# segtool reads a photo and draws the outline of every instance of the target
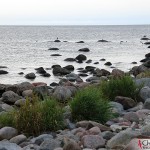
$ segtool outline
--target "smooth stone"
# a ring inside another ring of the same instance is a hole
[[[131,129],[127,129],[125,130],[120,132],[111,138],[107,143],[107,148],[113,149],[114,148],[117,146],[127,145],[132,139],[137,137],[142,134],[138,131],[135,131]]]
[[[0,140],[7,139],[8,140],[14,137],[18,134],[18,132],[15,128],[9,127],[4,127],[0,129]]]
[[[147,85],[150,89],[150,78],[142,78],[140,79],[136,79],[135,82],[137,86],[142,86],[140,85],[145,86],[142,88],[146,87],[146,89],[148,89],[149,92],[149,89],[147,87]]]
[[[149,58],[150,57],[150,53],[148,53],[144,56],[147,58]]]
[[[13,104],[22,97],[20,97],[20,96],[12,91],[7,91],[3,93],[2,96],[2,101],[9,104]]]
[[[25,78],[30,79],[35,79],[36,77],[34,73],[29,73],[25,75]]]
[[[94,62],[94,64],[99,64],[99,62]]]
[[[90,59],[85,62],[87,63],[91,63],[93,61]]]
[[[106,76],[110,75],[110,72],[104,69],[100,69],[98,67],[95,71],[95,73],[97,77]]]
[[[74,70],[74,66],[72,65],[68,65],[64,67],[62,67],[70,71],[73,71]]]
[[[47,50],[60,50],[57,48],[50,48]]]
[[[57,54],[51,54],[51,56],[61,56],[63,55]]]
[[[36,71],[37,69],[37,73],[41,74],[45,74],[46,72],[43,67],[38,67],[40,68],[35,68]]]
[[[25,97],[31,97],[33,94],[33,90],[26,90],[22,92],[22,96]]]
[[[125,110],[131,108],[135,107],[136,106],[136,102],[132,99],[127,97],[120,96],[116,96],[118,97],[115,97],[115,102],[117,102],[123,105],[123,106]]]
[[[18,89],[17,93],[22,94],[23,91],[33,89],[34,87],[35,86],[28,82],[23,82],[19,84],[18,85]]]
[[[7,66],[0,66],[0,68],[7,68]]]
[[[100,80],[100,77],[90,77],[86,79],[87,82],[91,82],[95,80]]]
[[[85,55],[81,54],[79,54],[76,58],[76,60],[81,61],[83,61],[87,59],[87,57]]]
[[[103,65],[110,66],[113,64],[111,62],[107,62]]]
[[[78,75],[82,77],[87,77],[89,75],[85,73],[79,73]]]
[[[93,135],[97,135],[101,133],[101,132],[99,127],[93,127],[89,129],[89,133]]]
[[[27,137],[25,135],[21,134],[21,135],[16,136],[10,139],[11,144],[12,143],[16,143],[18,145],[23,142],[27,140]]]
[[[89,48],[81,48],[83,49],[79,49],[78,51],[83,52],[89,52],[90,51]]]
[[[44,140],[40,146],[40,150],[55,150],[53,149],[57,148],[61,147],[61,142],[55,139],[48,139]]]
[[[15,109],[11,106],[7,104],[2,104],[1,107],[4,111],[9,112],[14,110]]]
[[[56,65],[52,65],[51,69],[52,68],[59,67],[61,68],[61,66],[57,64]]]
[[[125,75],[125,74],[122,70],[118,69],[113,69],[111,74],[115,77],[121,77]]]
[[[53,74],[56,75],[66,75],[70,73],[70,71],[64,68],[59,67],[55,67],[54,69],[53,67]]]
[[[143,44],[147,45],[150,45],[150,42],[146,42]]]
[[[63,61],[73,62],[76,61],[75,58],[67,58]]]
[[[146,86],[141,89],[139,95],[140,93],[140,96],[145,103],[146,99],[150,98],[150,87]]]
[[[0,70],[0,75],[7,74],[8,74],[8,72],[4,70]]]
[[[25,74],[22,72],[17,73],[20,75],[21,75]]]
[[[150,98],[146,99],[146,101],[144,103],[144,109],[149,109],[150,111]]]
[[[11,143],[8,141],[0,141],[0,150],[22,150],[22,148],[16,144],[15,143]]]
[[[150,40],[150,39],[146,37],[142,37],[141,40]]]
[[[137,122],[138,123],[139,122],[139,118],[137,114],[138,113],[132,112],[128,112],[122,117],[124,118],[131,122]]]
[[[150,68],[150,60],[146,61],[143,65],[148,68]]]
[[[137,64],[137,62],[133,62],[130,64]]]
[[[105,146],[105,140],[103,139],[104,138],[98,135],[86,135],[82,137],[81,141],[83,142],[83,146],[86,148],[96,148],[94,149],[100,148]]]

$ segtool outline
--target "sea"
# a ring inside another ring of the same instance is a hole
[[[144,36],[150,37],[150,25],[130,25],[112,26],[107,26],[0,26],[0,66],[5,66],[8,68],[1,68],[0,70],[5,70],[9,72],[8,74],[4,75],[0,75],[0,83],[5,84],[15,84],[27,81],[32,83],[33,82],[44,82],[48,84],[48,85],[53,82],[58,82],[62,77],[53,76],[52,69],[46,71],[52,75],[49,78],[43,77],[37,74],[35,68],[42,67],[47,68],[51,68],[52,65],[58,64],[63,67],[67,65],[73,65],[75,68],[75,73],[78,73],[76,68],[83,68],[87,66],[95,66],[96,68],[103,69],[110,71],[115,67],[124,71],[129,71],[133,67],[141,64],[140,60],[144,58],[146,53],[150,52],[150,50],[140,39]],[[91,58],[92,62],[90,65],[84,62],[80,64],[76,62],[67,62],[63,60],[70,57],[73,58],[80,54],[83,54],[87,56],[87,60]],[[31,72],[36,73],[36,77],[34,80],[29,80],[25,78],[25,74],[29,73]],[[78,50],[82,48],[89,48],[91,52],[79,52]],[[112,63],[112,66],[105,66],[104,63],[108,61]],[[50,48],[59,48],[59,51],[53,51],[47,50]],[[96,42],[102,39],[106,40],[110,42]],[[57,39],[57,38],[62,42],[57,43],[53,41]],[[53,54],[59,54],[63,56],[50,56]],[[99,60],[103,58],[107,60],[104,62]],[[18,72],[24,72],[23,75],[19,75]],[[79,41],[84,41],[84,43],[75,43]],[[137,62],[137,64],[132,64],[132,62]],[[99,62],[99,64],[94,64],[95,62]]]

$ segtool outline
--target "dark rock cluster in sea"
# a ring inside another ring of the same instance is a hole
[[[121,95],[117,95],[114,100],[109,103],[112,107],[112,112],[115,112],[117,116],[103,124],[88,120],[83,120],[78,122],[74,122],[70,119],[71,113],[70,109],[66,109],[66,115],[64,120],[66,124],[66,129],[53,132],[47,132],[35,137],[28,137],[23,133],[19,133],[18,130],[12,127],[4,126],[0,125],[0,149],[5,150],[32,150],[30,149],[39,150],[110,150],[108,149],[117,150],[138,150],[139,148],[137,142],[139,138],[150,138],[150,75],[148,78],[145,73],[150,72],[150,53],[146,54],[143,62],[141,65],[133,67],[129,72],[125,72],[121,70],[114,68],[111,72],[104,69],[97,68],[89,65],[84,68],[78,68],[78,74],[73,73],[74,69],[75,69],[73,65],[68,65],[62,68],[61,65],[56,65],[52,66],[52,73],[56,76],[61,76],[59,83],[54,82],[49,85],[43,82],[33,82],[35,83],[26,82],[10,85],[12,84],[0,84],[0,116],[4,113],[9,112],[15,109],[19,109],[19,107],[25,103],[27,97],[30,98],[33,94],[36,94],[42,98],[46,95],[55,97],[60,103],[65,103],[68,98],[72,98],[79,90],[92,85],[97,85],[103,81],[107,81],[111,78],[117,78],[125,75],[126,74],[133,76],[133,79],[136,84],[144,86],[140,89],[139,94],[141,101],[136,101],[129,97],[125,97]],[[81,54],[74,58],[68,58],[64,61],[76,61],[80,63],[87,60],[87,56]],[[41,76],[48,77],[51,75],[42,67],[38,67],[40,68],[35,68],[37,74],[40,74]],[[29,73],[24,76],[28,79],[36,79],[36,73]],[[7,74],[8,72],[0,69],[0,74]],[[90,77],[83,81],[82,76],[88,76],[90,73]],[[87,52],[90,50],[86,48],[79,51]],[[112,66],[111,62],[106,62],[105,65]],[[150,40],[145,37],[140,40]],[[101,42],[107,42],[109,41],[102,40]],[[68,104],[66,107],[67,108],[71,107]],[[54,42],[60,42],[58,39]],[[105,61],[104,58],[99,61]],[[92,60],[88,60],[89,64]],[[82,41],[77,42],[82,44]],[[20,74],[24,74],[21,71]]]

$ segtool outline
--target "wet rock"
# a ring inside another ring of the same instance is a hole
[[[113,64],[111,62],[107,62],[103,65],[110,66]]]
[[[16,144],[15,143],[11,143],[8,141],[0,141],[0,150],[22,150],[22,148]]]
[[[87,77],[89,75],[84,73],[79,73],[79,76],[83,77]]]
[[[57,48],[50,48],[47,50],[60,50]]]
[[[50,74],[46,72],[47,73],[45,73],[40,76],[46,77],[50,77],[51,75]]]
[[[147,53],[145,56],[146,58],[150,58],[150,53]]]
[[[115,97],[115,101],[123,105],[123,106],[125,110],[133,107],[136,106],[136,102],[132,99],[127,97],[120,96],[116,96],[118,97]]]
[[[96,148],[94,149],[100,148],[105,146],[105,141],[101,136],[97,135],[85,135],[85,137],[84,135],[82,139],[83,145],[85,148],[94,148],[92,149]]]
[[[15,128],[9,127],[4,127],[0,129],[0,140],[7,139],[8,140],[14,137],[18,134],[18,132]]]
[[[150,68],[150,60],[146,61],[143,65],[148,68]]]
[[[107,42],[109,41],[105,40],[101,39],[103,40],[98,40],[98,42]]]
[[[127,129],[127,130],[122,131],[117,134],[110,139],[107,143],[107,148],[113,149],[114,148],[117,146],[126,145],[134,138],[138,137],[140,134],[140,132],[139,131],[135,131],[131,129]]]
[[[61,56],[63,55],[57,54],[51,54],[51,56]]]
[[[62,67],[70,71],[73,71],[74,70],[74,66],[72,65],[68,65],[64,67]]]
[[[76,61],[75,58],[67,58],[63,61],[73,62]]]
[[[101,69],[101,70],[97,68],[95,71],[95,73],[97,77],[106,76],[110,75],[110,72],[104,69]]]
[[[47,86],[47,83],[43,82],[35,82],[31,84],[35,86],[33,87],[40,86]]]
[[[100,80],[100,77],[90,77],[86,79],[87,82],[91,82],[96,80]]]
[[[94,62],[94,64],[99,64],[99,62]]]
[[[30,79],[35,79],[36,77],[34,73],[29,73],[25,75],[25,78]]]
[[[25,74],[22,72],[17,73],[20,75],[21,75]]]
[[[79,49],[78,51],[83,52],[89,52],[90,51],[89,48],[81,48],[83,49]]]
[[[93,61],[90,59],[85,62],[87,63],[91,63]]]
[[[61,42],[61,41],[57,39],[58,40],[53,41],[56,42]]]
[[[107,60],[103,58],[101,59],[99,60],[101,61],[105,61]]]
[[[131,71],[130,72],[135,76],[136,76],[141,73],[146,71],[148,68],[143,65],[139,65],[141,66],[137,66],[133,67]]]
[[[150,40],[150,39],[146,37],[142,37],[141,40]]]
[[[150,45],[150,42],[146,42],[143,44],[147,45]]]
[[[57,64],[56,65],[52,65],[51,69],[52,68],[59,67],[61,68],[61,66]]]
[[[53,74],[56,75],[66,75],[70,73],[70,71],[64,68],[59,67],[55,67],[54,69],[53,67]]]
[[[130,64],[137,64],[137,62],[133,62]]]
[[[78,43],[86,43],[83,41],[77,41],[79,42],[75,42]]]
[[[46,72],[43,67],[39,67],[39,68],[34,69],[38,71],[36,72],[40,74],[45,74]]]
[[[144,109],[149,109],[150,111],[150,98],[146,99],[146,100],[144,104]]]
[[[0,66],[0,70],[2,68],[7,68],[7,66]]]
[[[55,82],[53,82],[49,85],[52,86],[58,86],[59,84]]]
[[[94,71],[96,67],[90,66],[86,66],[85,69],[86,70],[89,72],[93,72]]]
[[[16,143],[18,145],[23,142],[27,140],[27,137],[25,135],[21,134],[21,135],[16,136],[10,139],[11,144],[12,143]]]
[[[150,98],[150,87],[146,86],[144,87],[140,90],[140,94],[139,92],[141,98],[142,98],[143,101],[146,101],[146,99]]]
[[[0,70],[0,75],[4,74],[8,74],[8,72],[4,70]]]
[[[87,57],[85,55],[81,54],[79,54],[76,58],[76,60],[81,61],[83,61],[87,59]]]
[[[9,104],[13,104],[22,97],[20,97],[20,96],[12,91],[7,91],[3,93],[2,96],[2,101]]]

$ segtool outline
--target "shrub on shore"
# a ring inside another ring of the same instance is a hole
[[[100,91],[104,94],[104,96],[110,99],[110,100],[114,100],[116,96],[123,96],[132,98],[136,100],[137,96],[137,94],[138,88],[133,80],[130,76],[125,76],[115,79],[110,79],[110,81],[108,81],[101,83],[100,87]]]
[[[2,117],[2,120],[0,120],[0,124],[4,126],[8,126],[8,125],[16,128],[18,131],[27,135],[37,135],[43,132],[48,131],[52,131],[60,129],[63,127],[63,112],[62,110],[54,99],[44,99],[44,101],[40,101],[38,97],[34,96],[32,99],[32,101],[28,99],[26,99],[26,101],[19,109],[9,113],[9,116],[5,114],[1,115],[0,118],[1,119]],[[10,121],[13,120],[13,122]]]
[[[104,99],[98,88],[91,86],[92,87],[88,87],[82,90],[77,92],[77,93],[71,102],[70,106],[71,106],[72,113],[73,119],[78,121],[83,120],[91,120],[103,123],[110,119],[111,115],[111,109],[108,100]]]

